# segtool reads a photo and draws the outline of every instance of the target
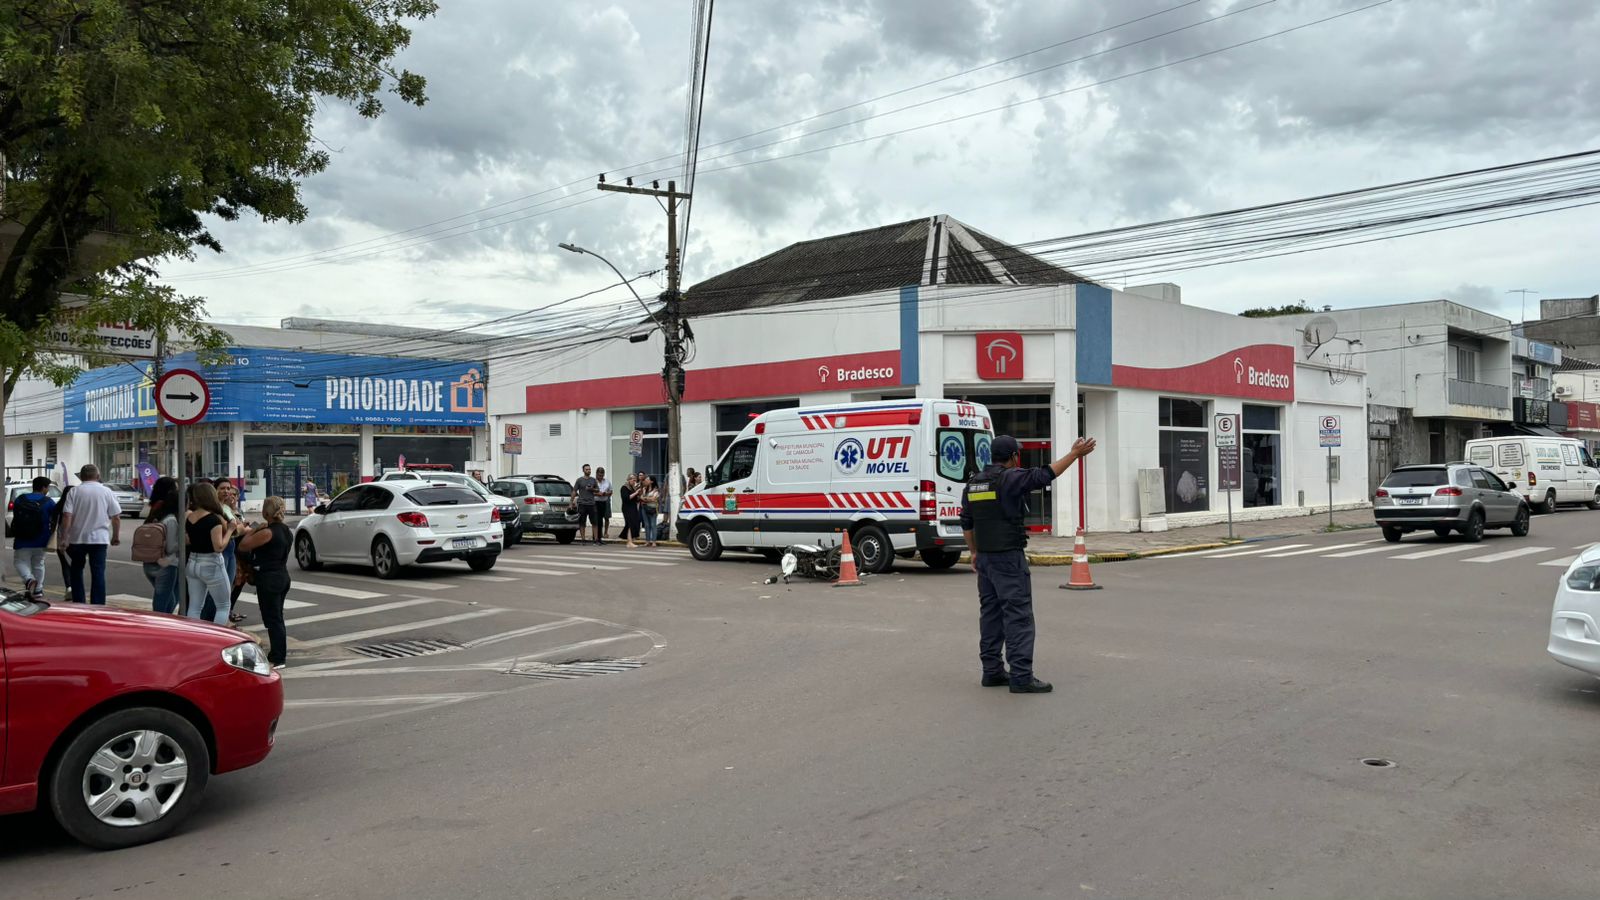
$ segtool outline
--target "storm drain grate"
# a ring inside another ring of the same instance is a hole
[[[464,645],[456,641],[444,639],[412,639],[355,646],[349,649],[358,654],[377,659],[390,659],[420,657],[461,649]]]
[[[619,659],[581,660],[562,663],[548,663],[536,662],[518,663],[507,669],[506,674],[546,680],[565,680],[609,674],[615,674],[639,668],[645,665],[645,660],[626,658]]]

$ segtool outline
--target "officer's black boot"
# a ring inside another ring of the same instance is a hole
[[[1009,674],[1003,670],[1001,672],[993,674],[985,674],[982,679],[982,686],[986,687],[1001,686],[1009,685],[1010,681]]]
[[[1036,678],[1030,678],[1028,682],[1022,683],[1012,683],[1010,686],[1010,693],[1047,693],[1052,692],[1053,686],[1048,682],[1043,681]]]

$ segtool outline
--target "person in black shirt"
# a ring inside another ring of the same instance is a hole
[[[1091,438],[1079,438],[1065,456],[1043,467],[1020,469],[1020,448],[1015,438],[1003,434],[992,441],[992,463],[972,479],[964,489],[961,523],[978,579],[980,607],[980,656],[983,686],[1009,685],[1011,693],[1049,693],[1052,685],[1033,676],[1032,655],[1035,631],[1032,609],[1031,577],[1025,552],[1027,496],[1060,476],[1076,461],[1094,450],[1096,442]]]
[[[239,552],[248,554],[255,573],[256,598],[270,644],[268,659],[274,668],[282,669],[286,663],[286,634],[283,611],[290,580],[287,564],[293,545],[293,534],[284,522],[286,503],[280,496],[269,496],[263,501],[262,514],[266,525],[252,531],[239,542]]]

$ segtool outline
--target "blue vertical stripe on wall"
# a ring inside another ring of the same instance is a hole
[[[1112,385],[1112,298],[1110,289],[1097,285],[1079,284],[1075,286],[1076,304],[1077,380],[1080,384]]]
[[[915,385],[920,383],[920,343],[919,288],[915,285],[900,288],[900,385]]]

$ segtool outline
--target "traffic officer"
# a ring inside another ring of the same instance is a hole
[[[1066,455],[1044,467],[1021,469],[1018,443],[1013,436],[1001,435],[992,441],[992,462],[969,482],[964,492],[961,523],[978,579],[980,607],[980,656],[983,686],[1009,685],[1011,693],[1049,693],[1053,685],[1033,677],[1032,658],[1035,632],[1029,566],[1025,555],[1027,496],[1062,475],[1074,462],[1093,451],[1097,443],[1091,438],[1079,438]]]

